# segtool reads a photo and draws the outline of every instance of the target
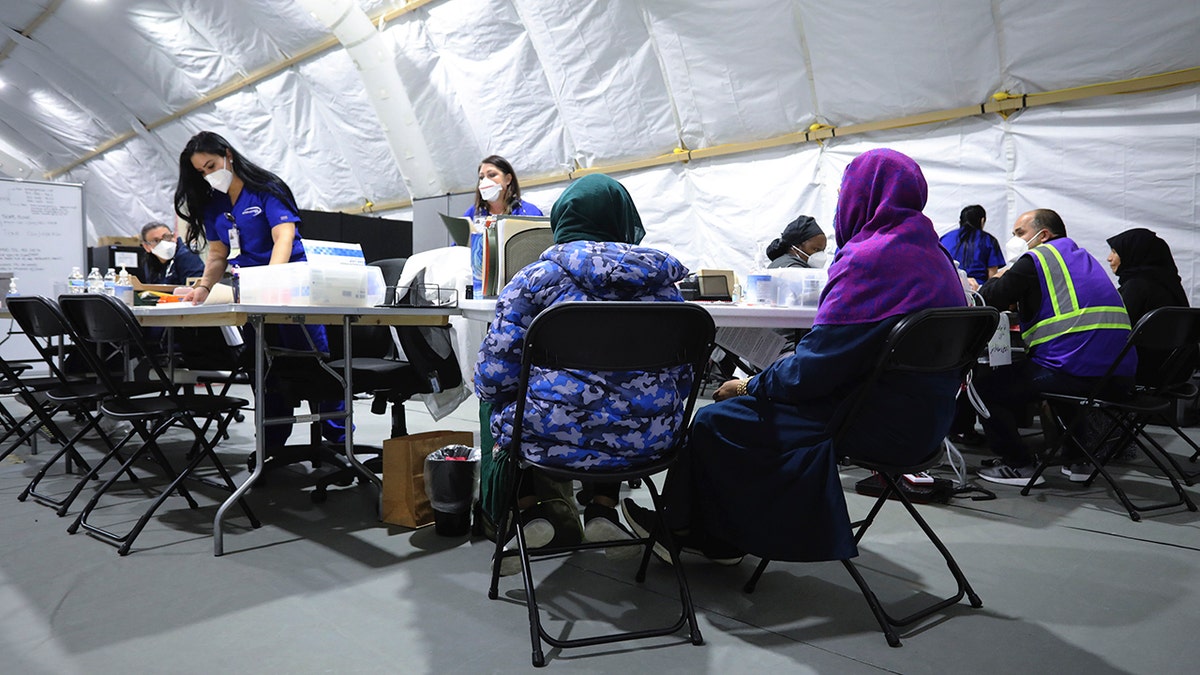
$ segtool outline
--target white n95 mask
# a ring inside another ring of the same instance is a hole
[[[823,249],[809,254],[807,262],[811,268],[821,269],[825,268],[828,262],[828,255]]]
[[[228,160],[226,160],[226,167],[217,170],[205,176],[205,180],[209,183],[212,188],[223,193],[227,193],[233,178],[233,173],[227,168],[228,164]]]
[[[1005,245],[1006,261],[1012,263],[1022,254],[1031,248],[1029,242],[1036,238],[1043,230],[1038,230],[1028,241],[1019,236],[1014,235]]]
[[[494,201],[499,197],[503,187],[489,179],[486,179],[480,182],[479,186],[480,195],[484,201]]]
[[[173,259],[176,251],[176,242],[164,239],[158,242],[152,250],[152,253],[157,257],[164,261]]]

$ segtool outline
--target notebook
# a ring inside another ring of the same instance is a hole
[[[467,246],[469,243],[469,238],[471,221],[465,217],[451,216],[445,214],[439,213],[444,225],[449,232],[454,243],[459,246]]]

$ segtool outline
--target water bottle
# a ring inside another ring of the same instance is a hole
[[[97,267],[92,267],[86,279],[86,292],[93,294],[104,294],[104,279]]]
[[[123,266],[120,272],[117,276],[115,282],[114,291],[116,297],[126,304],[132,306],[134,303],[134,297],[131,277]]]
[[[17,284],[18,278],[14,276],[10,278],[7,294],[9,296],[14,296],[19,295]]]
[[[71,273],[68,278],[68,294],[83,294],[86,290],[86,284],[85,279],[79,266],[74,266]]]
[[[116,281],[116,270],[110,267],[107,271],[103,278],[104,292],[107,295],[115,297],[116,293],[115,291]]]

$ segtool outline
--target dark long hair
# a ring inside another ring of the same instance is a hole
[[[201,131],[190,138],[181,153],[179,163],[179,175],[174,198],[176,214],[190,224],[185,242],[194,250],[199,250],[205,236],[204,213],[215,192],[201,174],[192,164],[192,157],[196,152],[231,157],[229,169],[244,182],[244,189],[271,194],[298,215],[298,209],[293,193],[281,178],[248,160],[229,144],[222,136],[210,131]]]
[[[480,161],[480,169],[483,164],[490,164],[496,167],[503,173],[513,177],[508,187],[507,203],[503,214],[491,214],[495,215],[503,215],[510,214],[518,207],[521,200],[521,192],[517,175],[508,161],[497,155],[491,155]],[[487,202],[482,199],[477,182],[475,192],[475,205],[476,213],[489,214]]]
[[[961,265],[970,265],[975,250],[983,234],[983,228],[986,217],[986,211],[982,206],[977,204],[964,207],[960,213],[959,224],[960,233],[955,251],[951,251]]]

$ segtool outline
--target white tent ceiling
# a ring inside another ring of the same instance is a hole
[[[1060,210],[1072,234],[1100,258],[1108,251],[1103,239],[1131,226],[1151,226],[1172,243],[1189,289],[1199,279],[1200,237],[1196,232],[1200,155],[1200,6],[1195,0],[915,0],[885,3],[864,0],[429,0],[0,0],[6,42],[0,49],[0,174],[84,183],[90,234],[132,234],[147,220],[169,218],[180,149],[201,128],[220,132],[253,160],[286,178],[304,209],[357,210],[366,203],[402,211],[412,198],[430,197],[430,185],[456,192],[472,189],[478,159],[495,152],[513,161],[532,201],[547,210],[572,172],[597,168],[611,172],[631,189],[648,227],[647,243],[675,251],[689,266],[752,268],[761,248],[798,210],[812,213],[828,230],[841,169],[858,152],[885,144],[909,153],[924,167],[931,186],[929,212],[941,230],[954,225],[962,205],[981,202],[989,211],[989,230],[1002,240],[1018,212],[1038,206]],[[371,17],[403,92],[373,92],[326,22],[305,10],[318,4]],[[416,113],[414,130],[432,154],[431,175],[405,175],[404,145],[379,115],[379,96],[406,96]],[[1001,91],[1020,97],[1117,82],[1099,93],[1140,89],[1126,81],[1169,74],[1168,87],[1121,95],[1069,95],[1010,115],[973,111]],[[899,128],[887,121],[962,108],[941,121]],[[803,136],[816,123],[844,132],[820,141]],[[878,122],[884,129],[854,134],[851,126]]]

